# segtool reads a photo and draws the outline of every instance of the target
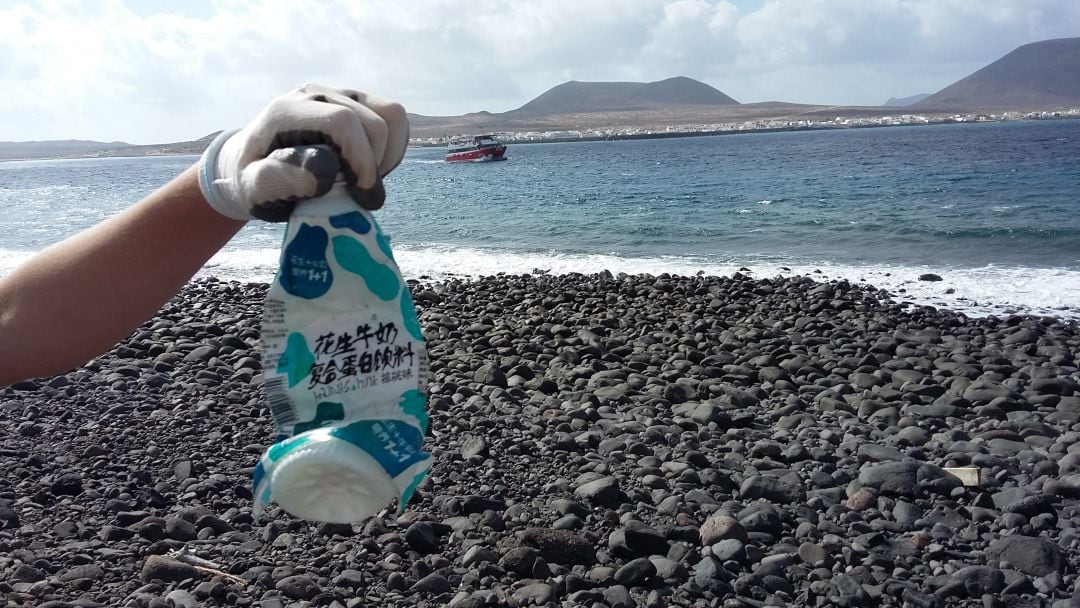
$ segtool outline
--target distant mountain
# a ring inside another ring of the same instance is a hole
[[[52,141],[0,142],[0,159],[7,160],[30,158],[78,156],[89,152],[111,150],[131,146],[124,142],[103,142],[84,140],[54,140]]]
[[[1080,37],[1039,42],[1025,45],[971,75],[934,94],[889,99],[883,106],[841,106],[796,104],[780,102],[741,103],[703,82],[681,76],[654,82],[566,82],[552,88],[513,111],[498,113],[483,111],[457,116],[427,116],[409,113],[411,137],[437,140],[461,133],[602,130],[608,133],[619,130],[660,129],[691,124],[743,123],[772,120],[801,121],[832,118],[839,116],[870,118],[896,114],[895,106],[930,115],[948,115],[958,112],[1014,110],[1023,111],[1080,107]],[[135,146],[122,142],[55,141],[37,142],[0,142],[0,160],[39,158],[78,158],[112,156],[142,156],[202,153],[216,133],[195,141]]]
[[[515,110],[510,114],[558,114],[588,112],[603,112],[662,108],[666,106],[701,106],[738,105],[737,101],[709,85],[687,77],[675,77],[650,83],[624,82],[588,82],[570,81],[556,86]]]
[[[953,108],[1003,110],[1050,109],[1061,107],[1080,106],[1080,38],[1065,38],[1031,43],[1018,48],[996,61],[914,105],[914,108],[928,110]]]
[[[102,142],[83,140],[62,140],[19,142],[0,142],[0,160],[36,159],[45,158],[81,158],[186,155],[201,154],[220,131],[192,141],[143,145],[134,145],[124,142]]]
[[[900,98],[891,98],[881,105],[887,107],[904,107],[912,105],[929,97],[931,94],[918,94],[912,96]]]

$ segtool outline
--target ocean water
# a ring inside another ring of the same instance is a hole
[[[385,180],[390,199],[377,218],[392,238],[399,263],[406,276],[436,278],[534,272],[699,273],[727,275],[740,270],[758,278],[795,274],[867,282],[891,292],[895,300],[958,309],[971,315],[1029,313],[1080,319],[1080,119],[748,134],[648,140],[510,145],[506,163],[445,164],[439,148],[410,149],[401,165]],[[29,255],[130,205],[195,161],[195,157],[0,162],[0,275],[8,272]],[[283,227],[253,221],[201,271],[225,279],[271,281]],[[918,280],[926,272],[942,276],[938,283]]]

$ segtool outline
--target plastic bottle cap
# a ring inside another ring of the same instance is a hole
[[[294,516],[305,520],[335,523],[355,523],[372,516],[400,495],[394,482],[370,455],[347,441],[329,437],[324,440],[302,446],[286,455],[276,466],[270,482],[274,501],[283,509]]]

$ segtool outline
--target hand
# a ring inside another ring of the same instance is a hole
[[[379,209],[386,198],[381,179],[400,163],[408,143],[408,119],[403,106],[358,91],[308,84],[275,99],[249,124],[239,131],[222,133],[208,148],[200,161],[199,180],[202,193],[213,208],[227,217],[240,220],[255,218],[271,221],[286,221],[297,202],[325,194],[333,184],[339,172],[343,175],[349,193],[360,206],[369,210]]]

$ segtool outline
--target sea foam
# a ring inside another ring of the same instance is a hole
[[[761,279],[782,276],[806,275],[821,281],[844,280],[869,284],[887,291],[894,301],[947,308],[973,316],[1032,314],[1080,320],[1080,270],[1061,268],[999,267],[944,267],[885,265],[845,265],[826,262],[764,260],[751,257],[723,260],[701,256],[667,256],[633,257],[610,254],[584,254],[553,252],[527,252],[444,245],[402,246],[396,250],[399,265],[407,278],[430,280],[541,272],[555,274],[610,272],[614,273],[730,276],[737,272]],[[196,276],[213,276],[223,280],[268,283],[273,280],[278,264],[279,248],[246,248],[227,246],[208,261]],[[0,250],[0,276],[6,275],[35,254],[30,251]],[[921,276],[932,273],[941,277],[941,281],[920,280]]]
[[[1028,314],[1080,319],[1080,271],[1060,268],[998,267],[941,267],[886,265],[842,265],[825,262],[768,260],[749,258],[723,260],[689,256],[628,257],[610,254],[576,254],[556,252],[527,252],[444,245],[409,246],[402,244],[395,251],[398,263],[407,278],[430,280],[542,272],[556,274],[610,272],[614,273],[730,276],[737,272],[761,279],[782,276],[806,275],[821,281],[844,280],[869,284],[887,291],[894,301],[947,308],[973,316]],[[213,257],[199,274],[225,279],[260,282],[270,282],[277,266],[278,249],[226,249]],[[921,275],[938,274],[942,281],[920,281]]]

